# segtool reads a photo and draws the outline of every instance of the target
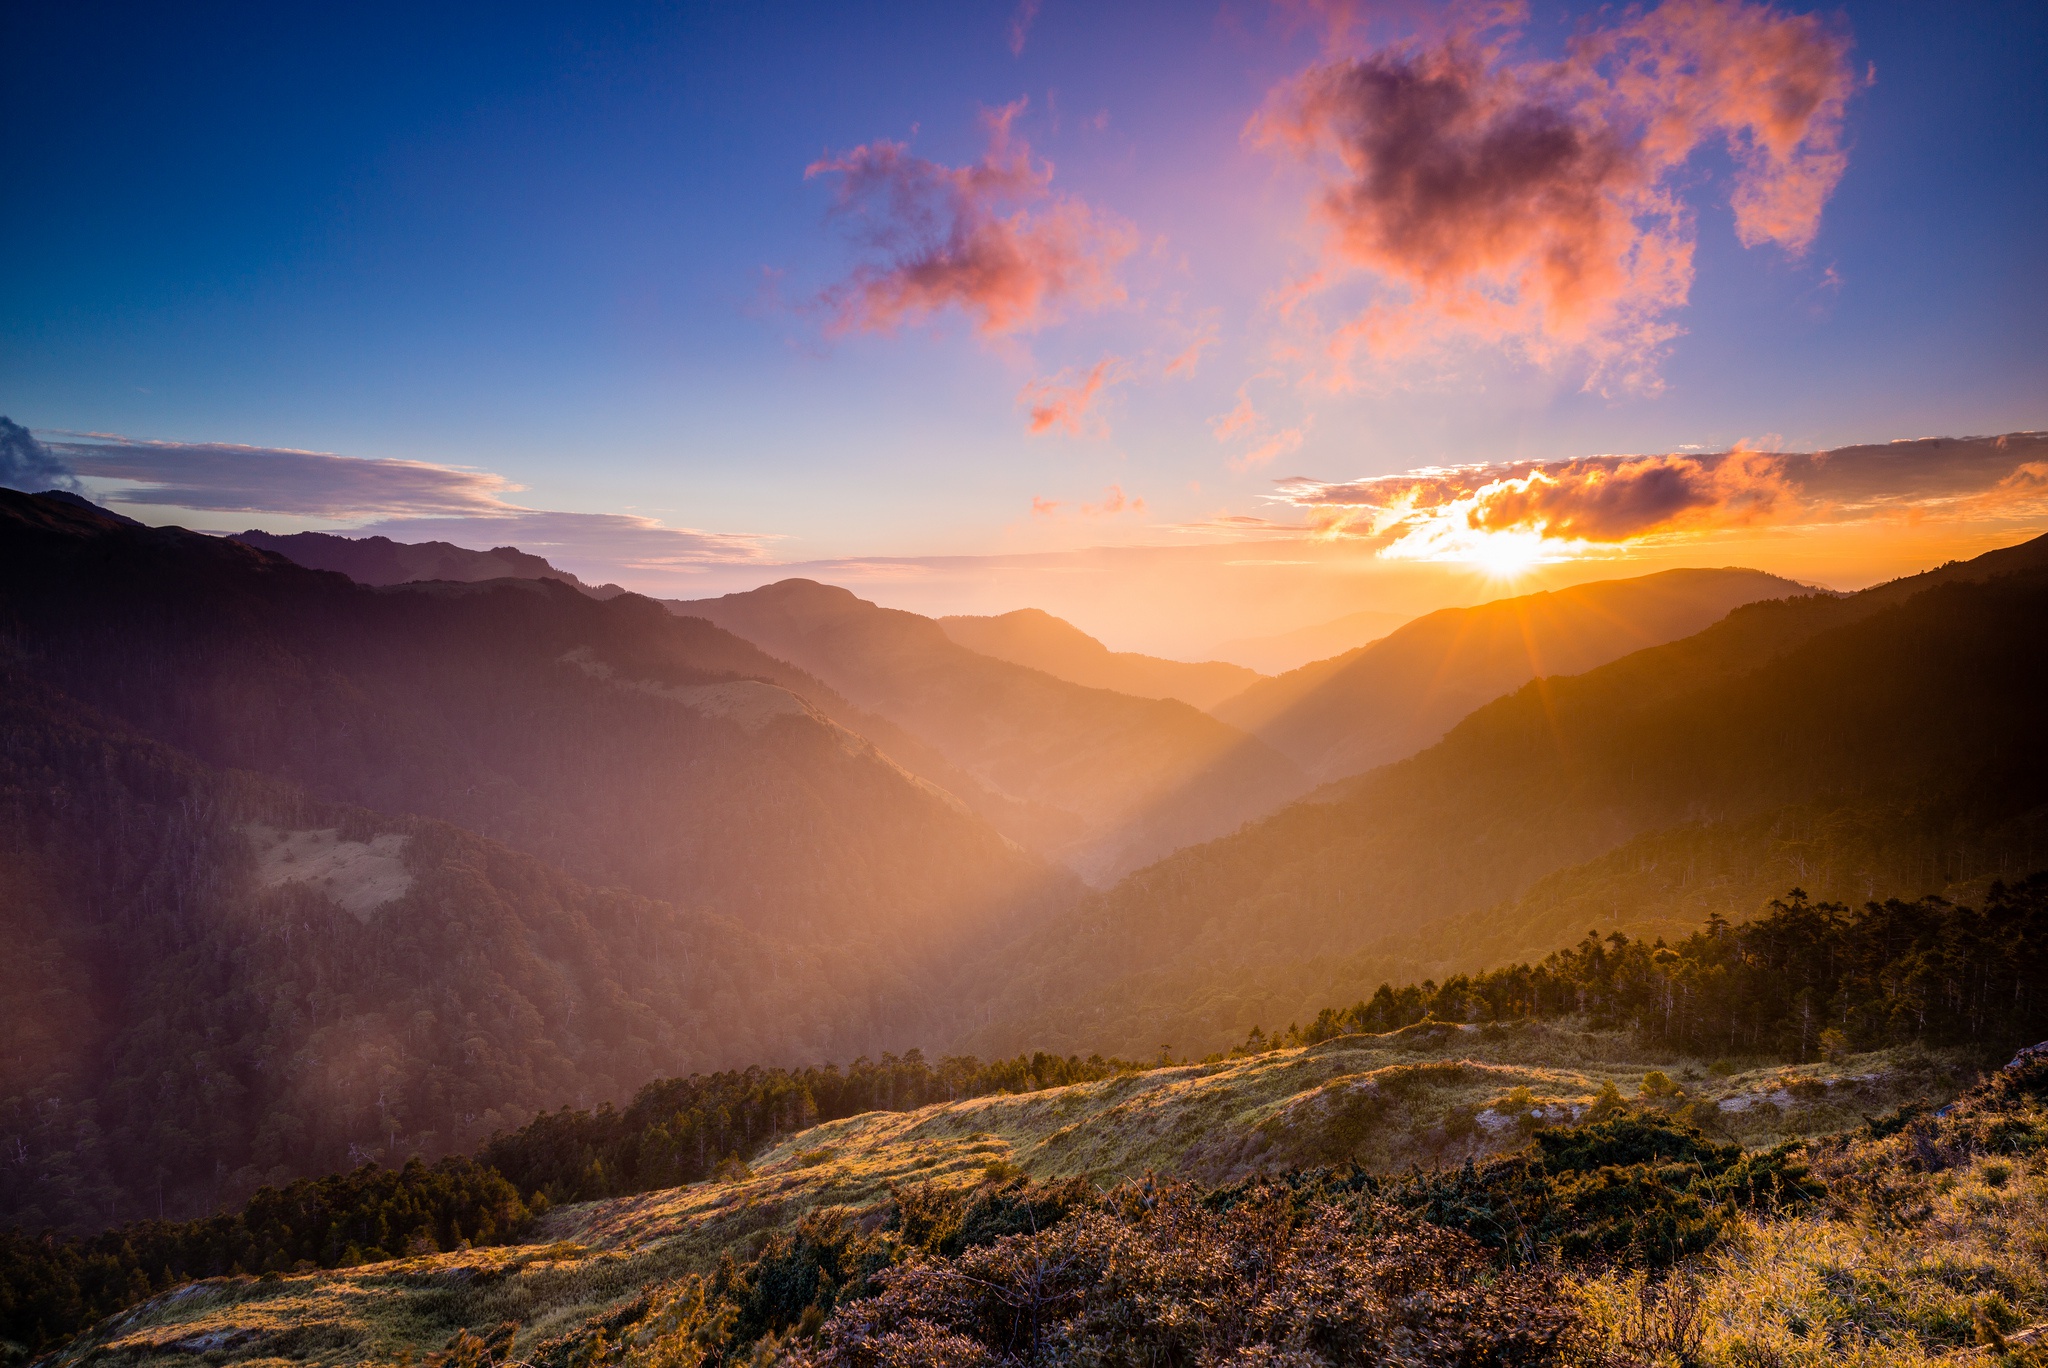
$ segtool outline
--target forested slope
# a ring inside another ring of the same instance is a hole
[[[1984,582],[1964,567],[1844,600],[1816,597],[1751,604],[1701,634],[1575,677],[1541,680],[1476,712],[1430,751],[1325,791],[1243,831],[1166,859],[1003,951],[987,965],[986,1047],[1032,1038],[1065,1048],[1196,1049],[1303,1010],[1346,982],[1478,968],[1573,939],[1602,879],[1628,893],[1605,913],[1676,930],[1713,912],[1746,917],[1783,877],[1793,836],[1833,832],[1823,889],[1858,896],[1915,895],[1989,873],[2024,873],[2041,861],[2048,788],[2048,720],[2038,702],[2048,672],[2048,572],[2025,571]],[[1695,877],[1705,850],[1743,871],[1701,899]]]

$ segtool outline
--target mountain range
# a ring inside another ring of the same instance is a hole
[[[1217,716],[1267,741],[1321,781],[1339,779],[1403,757],[1431,744],[1475,708],[1540,676],[1578,674],[1636,650],[1689,636],[1746,603],[1812,592],[1795,582],[1749,570],[1682,569],[1499,600],[1474,607],[1446,608],[1409,622],[1369,645],[1252,684],[1213,709]]]
[[[198,1214],[299,1174],[464,1150],[548,1107],[613,1103],[656,1075],[904,1050],[1205,1052],[1364,994],[1379,979],[1443,979],[1610,931],[1677,936],[1715,917],[1747,918],[1796,883],[1818,897],[1964,896],[2048,861],[2048,745],[2036,695],[2048,660],[2048,538],[1845,597],[1738,570],[1652,575],[1433,615],[1318,670],[1281,675],[1214,704],[1297,752],[1173,698],[1148,698],[1060,676],[1103,667],[1172,682],[1176,663],[1124,659],[1054,618],[936,622],[803,580],[692,604],[593,594],[526,557],[509,577],[366,584],[239,540],[140,526],[76,499],[0,493],[0,942],[22,970],[0,982],[1,1218],[81,1229],[151,1212]],[[1459,687],[1500,695],[1444,722]]]
[[[1076,683],[967,648],[932,619],[875,605],[844,589],[798,579],[715,599],[670,603],[671,611],[711,622],[814,675],[858,706],[892,721],[1004,799],[1026,806],[1026,819],[1006,821],[1000,812],[983,808],[1004,830],[1098,882],[1118,877],[1188,843],[1224,834],[1307,790],[1309,783],[1302,769],[1265,744],[1181,701],[1138,697]]]
[[[78,507],[0,490],[0,659],[6,670],[6,938],[43,971],[8,984],[7,1128],[34,1162],[9,1169],[6,1206],[75,1221],[102,1202],[193,1210],[289,1170],[466,1146],[543,1105],[620,1096],[650,1075],[763,1057],[842,1056],[926,1040],[942,1026],[918,985],[1018,918],[1037,916],[1071,896],[1072,878],[1032,857],[776,679],[823,698],[830,692],[717,628],[631,595],[600,601],[552,579],[369,588],[227,539],[127,525]]]
[[[982,970],[976,1047],[999,1050],[1018,1040],[1132,1051],[1213,1049],[1377,981],[1469,971],[1564,944],[1590,926],[1652,936],[1692,929],[1711,916],[1747,917],[1791,886],[1846,899],[1966,891],[1994,877],[2016,877],[2048,861],[2048,723],[2038,682],[2048,675],[2048,536],[1843,598],[1821,594],[1751,603],[1700,632],[1574,676],[1540,678],[1475,711],[1428,750],[1336,784],[1228,837],[1175,853],[996,951]]]

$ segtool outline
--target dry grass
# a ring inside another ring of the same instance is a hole
[[[887,1201],[892,1185],[921,1182],[966,1186],[1020,1170],[1040,1179],[1080,1176],[1105,1184],[1155,1170],[1217,1183],[1264,1170],[1347,1158],[1391,1170],[1519,1147],[1534,1124],[1566,1120],[1592,1106],[1606,1087],[1634,1099],[1653,1070],[1668,1074],[1684,1092],[1666,1105],[1694,1105],[1726,1134],[1753,1146],[1835,1129],[1944,1087],[1941,1061],[1903,1054],[1856,1057],[1826,1068],[1757,1069],[1716,1076],[1704,1061],[1643,1057],[1624,1037],[1539,1025],[1505,1028],[1422,1027],[1208,1064],[1179,1066],[1026,1094],[969,1099],[906,1113],[870,1113],[801,1131],[722,1179],[634,1197],[562,1207],[546,1216],[531,1246],[449,1253],[331,1272],[205,1282],[158,1298],[84,1336],[55,1360],[67,1368],[111,1356],[132,1364],[211,1362],[405,1363],[442,1348],[459,1332],[518,1322],[515,1355],[622,1305],[662,1280],[710,1268],[723,1250],[749,1251],[809,1211],[833,1205],[868,1211]],[[1722,1110],[1720,1101],[1780,1096],[1783,1103]],[[1610,1292],[1588,1285],[1589,1306]]]
[[[1585,1364],[1717,1368],[1914,1368],[1935,1364],[2048,1363],[2041,1327],[2048,1322],[2048,1153],[1983,1155],[1938,1173],[1911,1173],[1880,1145],[1864,1145],[1854,1158],[1888,1171],[1873,1197],[1852,1207],[1783,1220],[1742,1220],[1735,1238],[1670,1287],[1649,1288],[1640,1274],[1612,1273],[1580,1284],[1586,1331],[1580,1354]],[[1674,1308],[1690,1310],[1687,1335],[1669,1334]],[[2035,1137],[2048,1140],[2048,1118],[2037,1109],[2029,1117]]]

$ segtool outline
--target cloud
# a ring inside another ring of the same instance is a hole
[[[1299,451],[1305,440],[1305,427],[1291,427],[1279,431],[1265,438],[1231,462],[1232,468],[1242,471],[1268,464],[1277,457]]]
[[[1077,379],[1071,370],[1027,384],[1019,393],[1016,403],[1027,410],[1029,435],[1039,436],[1057,432],[1072,436],[1107,437],[1107,425],[1092,411],[1098,398],[1108,388],[1128,378],[1128,369],[1119,358],[1105,357]]]
[[[1100,516],[1116,515],[1127,511],[1134,514],[1143,513],[1146,507],[1143,497],[1127,497],[1120,485],[1113,484],[1106,487],[1103,499],[1098,503],[1080,505],[1081,511],[1085,514]]]
[[[218,443],[185,443],[99,437],[51,444],[79,476],[118,485],[108,493],[121,503],[220,512],[272,513],[344,521],[374,517],[431,514],[490,514],[517,510],[500,496],[520,488],[496,474],[415,461],[355,458],[320,452]]]
[[[29,430],[4,416],[0,416],[0,487],[34,493],[57,489],[78,492],[82,486],[68,463],[32,435]]]
[[[1006,30],[1007,43],[1014,56],[1021,56],[1024,49],[1029,31],[1041,8],[1041,0],[1020,0]]]
[[[1372,302],[1329,335],[1324,344],[1333,379],[1350,379],[1360,353],[1380,360],[1415,355],[1460,339],[1505,346],[1543,365],[1572,354],[1590,361],[1589,385],[1654,388],[1661,349],[1680,332],[1670,315],[1687,301],[1693,274],[1694,215],[1678,193],[1680,172],[1702,145],[1724,145],[1734,162],[1731,198],[1738,237],[1749,247],[1772,242],[1796,256],[1808,247],[1846,162],[1842,139],[1845,104],[1857,86],[1844,33],[1824,19],[1739,0],[1666,0],[1662,7],[1580,35],[1562,62],[1514,61],[1509,55],[1520,6],[1460,10],[1437,39],[1322,60],[1276,88],[1246,131],[1251,142],[1301,158],[1323,173],[1312,211],[1327,230],[1325,263],[1298,292],[1312,295],[1359,271],[1378,286]]]
[[[354,524],[334,529],[346,535],[384,535],[403,542],[442,540],[473,547],[516,545],[587,578],[647,582],[667,575],[694,573],[705,566],[763,561],[776,537],[671,527],[645,516],[539,510],[513,504],[504,497],[520,487],[496,474],[423,462],[357,458],[328,453],[216,443],[189,444],[105,436],[53,443],[49,446],[108,503],[291,520]]]
[[[1167,378],[1178,377],[1193,378],[1199,365],[1202,355],[1220,342],[1219,332],[1214,323],[1209,323],[1184,349],[1167,360],[1161,373]]]
[[[1034,161],[1028,145],[1011,127],[1026,105],[1023,100],[984,115],[990,146],[979,162],[955,168],[910,155],[906,145],[882,139],[808,166],[805,177],[836,177],[834,215],[851,224],[856,238],[873,256],[821,296],[835,331],[890,332],[958,308],[985,338],[1031,331],[1055,320],[1066,306],[1092,310],[1126,298],[1115,269],[1138,245],[1132,226],[1051,188],[1052,165]]]
[[[1141,497],[1128,497],[1120,485],[1113,484],[1105,488],[1103,497],[1099,502],[1075,504],[1075,511],[1082,515],[1092,517],[1113,516],[1124,513],[1141,514],[1146,510],[1146,501]],[[1032,500],[1032,512],[1034,516],[1056,517],[1066,505],[1065,501],[1046,499],[1035,495]]]
[[[1237,403],[1230,411],[1209,420],[1209,425],[1213,434],[1218,441],[1228,441],[1239,433],[1254,428],[1260,420],[1260,416],[1244,388],[1240,388]]]
[[[1902,516],[1992,520],[2048,517],[2048,435],[2014,434],[1999,438],[1938,439],[1810,453],[1734,450],[1430,468],[1345,483],[1295,479],[1282,482],[1274,499],[1298,510],[1323,535],[1380,539],[1382,556],[1407,559],[1465,559],[1500,536],[1523,538],[1552,557],[1597,553],[1641,540],[1751,526],[1862,522]]]

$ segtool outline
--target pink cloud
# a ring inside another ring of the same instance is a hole
[[[1510,346],[1542,364],[1572,353],[1590,359],[1593,385],[1654,387],[1659,351],[1680,331],[1669,316],[1689,298],[1694,216],[1677,192],[1678,173],[1701,146],[1718,140],[1736,160],[1731,198],[1741,241],[1804,252],[1845,163],[1841,132],[1846,101],[1857,87],[1845,36],[1824,20],[1742,0],[1669,0],[1657,9],[1582,35],[1562,63],[1516,62],[1507,55],[1519,7],[1454,12],[1449,30],[1433,40],[1322,60],[1275,89],[1246,132],[1255,143],[1300,157],[1324,174],[1313,211],[1327,229],[1327,259],[1310,292],[1360,270],[1382,286],[1379,296],[1326,340],[1337,378],[1348,376],[1358,354],[1399,358],[1461,338]],[[1330,22],[1340,43],[1351,30]]]
[[[1259,421],[1260,416],[1246,392],[1240,388],[1237,404],[1228,412],[1211,419],[1209,425],[1217,441],[1227,441],[1241,432],[1252,429]]]
[[[1277,457],[1299,451],[1305,442],[1305,428],[1291,427],[1279,431],[1265,438],[1231,462],[1233,468],[1242,471],[1268,464]]]
[[[955,168],[911,155],[904,144],[881,140],[811,164],[805,177],[836,177],[835,214],[855,224],[858,239],[875,255],[822,295],[835,331],[887,332],[959,309],[985,338],[1027,332],[1053,321],[1064,306],[1093,310],[1126,297],[1115,268],[1137,247],[1137,234],[1130,224],[1051,189],[1052,165],[1033,159],[1028,144],[1011,129],[1025,105],[1021,101],[984,115],[990,145],[980,161]]]
[[[1014,56],[1021,56],[1025,46],[1029,31],[1041,8],[1041,0],[1020,0],[1007,28],[1006,37],[1009,48]]]
[[[1028,410],[1028,432],[1035,436],[1058,432],[1073,436],[1107,436],[1107,427],[1092,410],[1103,391],[1127,378],[1127,369],[1118,358],[1105,357],[1076,380],[1071,370],[1027,384],[1018,394],[1017,403]]]

